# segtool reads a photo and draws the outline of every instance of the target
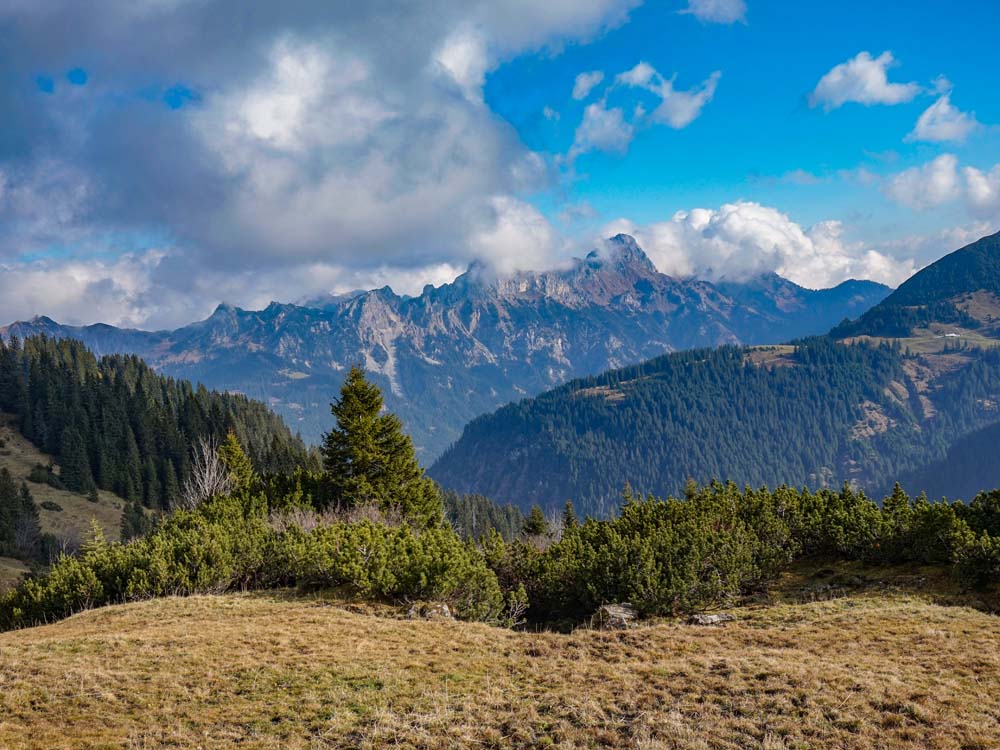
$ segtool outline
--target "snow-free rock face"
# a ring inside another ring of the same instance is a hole
[[[590,254],[559,269],[498,277],[478,263],[450,284],[427,288],[417,297],[401,297],[388,288],[313,299],[302,305],[272,303],[260,312],[222,305],[206,320],[172,331],[150,333],[104,326],[68,327],[43,318],[7,326],[0,334],[24,336],[38,333],[79,338],[98,353],[136,352],[164,373],[201,382],[210,387],[238,391],[267,402],[310,442],[332,426],[328,408],[351,364],[363,365],[384,390],[387,407],[400,414],[427,464],[459,436],[466,421],[510,401],[536,394],[572,378],[630,364],[676,349],[731,343],[776,343],[806,333],[822,333],[845,317],[879,301],[890,290],[879,285],[865,286],[851,304],[826,304],[825,292],[811,292],[781,279],[781,295],[794,297],[795,305],[776,300],[768,285],[757,284],[739,300],[741,284],[722,288],[697,279],[677,279],[660,273],[631,237],[619,234]]]

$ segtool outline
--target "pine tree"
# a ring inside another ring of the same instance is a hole
[[[132,502],[126,504],[121,522],[121,540],[124,542],[145,535],[150,530],[150,525],[149,520],[145,514],[142,505],[138,502]]]
[[[62,442],[62,449],[60,453],[61,465],[60,479],[69,490],[76,492],[87,492],[93,484],[90,466],[84,441],[78,429],[74,427],[68,427],[63,431]]]
[[[540,506],[533,505],[524,523],[522,530],[523,534],[527,536],[540,536],[548,534],[549,527],[542,510]]]
[[[31,495],[27,483],[22,480],[18,494],[20,509],[20,516],[15,525],[15,550],[21,558],[37,559],[42,553],[42,536],[38,509]]]
[[[252,463],[244,451],[235,433],[231,429],[227,434],[225,441],[218,447],[218,454],[232,478],[234,491],[250,492],[257,487],[259,480]]]
[[[578,524],[578,519],[573,504],[571,500],[567,500],[564,508],[563,519],[563,523],[564,529],[570,529],[575,528]]]
[[[342,508],[372,503],[385,510],[397,510],[416,524],[427,525],[439,522],[442,517],[442,505],[440,495],[434,483],[425,476],[417,460],[411,439],[404,433],[400,419],[392,413],[383,413],[383,400],[379,388],[365,379],[363,370],[355,366],[349,373],[338,400],[330,406],[336,421],[336,427],[325,435],[322,451],[324,469],[333,501]]]

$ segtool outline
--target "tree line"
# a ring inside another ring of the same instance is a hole
[[[223,483],[206,483],[190,507],[171,512],[154,531],[127,543],[109,543],[97,534],[78,556],[62,556],[46,575],[29,579],[0,600],[0,628],[22,627],[63,617],[84,608],[154,596],[295,586],[302,589],[331,588],[361,596],[399,602],[446,601],[460,617],[511,626],[530,621],[541,624],[578,623],[603,603],[629,601],[644,615],[674,615],[729,604],[769,583],[792,562],[806,558],[884,563],[913,562],[947,567],[961,585],[996,593],[1000,570],[1000,491],[982,494],[969,503],[932,503],[922,496],[913,499],[897,486],[880,506],[849,485],[815,492],[783,486],[739,489],[734,483],[689,484],[676,498],[642,497],[628,489],[615,518],[579,518],[571,502],[556,519],[533,507],[513,539],[504,539],[504,528],[487,527],[477,539],[465,538],[447,521],[442,493],[424,475],[397,418],[383,412],[379,391],[354,369],[332,408],[336,423],[324,442],[322,470],[263,476],[233,432],[204,459],[214,476],[223,468]],[[463,500],[461,517],[472,510],[478,524],[483,500]]]
[[[252,460],[264,472],[289,472],[310,462],[306,447],[265,405],[238,394],[212,392],[202,387],[156,374],[140,358],[121,354],[97,358],[79,342],[40,336],[0,343],[0,411],[16,416],[18,430],[40,450],[51,455],[60,468],[59,475],[36,477],[95,498],[96,488],[112,491],[134,504],[157,510],[170,510],[190,469],[193,447],[201,438],[212,436],[219,441],[229,432],[236,434]]]

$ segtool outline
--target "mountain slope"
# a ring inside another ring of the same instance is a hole
[[[35,332],[79,338],[97,353],[135,352],[162,372],[265,401],[309,441],[317,441],[330,424],[328,406],[350,365],[361,363],[385,392],[387,408],[400,415],[426,460],[437,455],[460,435],[462,426],[475,416],[577,377],[632,363],[676,349],[723,344],[780,342],[808,333],[817,333],[881,300],[890,290],[867,282],[848,282],[833,290],[815,292],[780,281],[782,300],[774,300],[776,280],[720,287],[694,279],[676,279],[659,273],[630,236],[618,235],[599,250],[560,269],[496,278],[478,264],[450,284],[426,288],[419,297],[400,297],[388,288],[312,300],[306,306],[274,303],[258,312],[222,305],[205,321],[167,332],[128,331],[107,326],[66,327],[42,317],[0,329],[0,335],[25,335]]]
[[[62,469],[51,481],[68,490],[94,496],[98,488],[112,491],[132,502],[140,502],[150,508],[170,508],[188,471],[193,448],[201,438],[223,439],[228,431],[235,432],[259,471],[288,471],[306,461],[306,448],[266,406],[238,395],[216,393],[156,374],[136,356],[112,355],[98,359],[77,341],[35,337],[0,345],[0,412],[13,415],[8,425],[55,459]]]
[[[907,282],[911,289],[933,289],[922,277],[941,278],[941,268],[963,268],[970,258],[986,258],[967,275],[949,271],[944,278],[960,280],[936,297],[924,295],[930,315],[940,301],[978,316],[976,330],[930,322],[932,327],[906,329],[906,338],[892,337],[909,306],[889,304],[895,294],[860,319],[870,334],[837,340],[830,337],[803,340],[798,347],[704,351],[668,355],[632,367],[581,380],[475,419],[429,472],[443,485],[465,492],[477,492],[525,507],[535,502],[552,507],[571,497],[584,511],[601,514],[613,508],[626,481],[640,492],[679,493],[688,479],[819,486],[849,480],[876,496],[888,490],[896,478],[927,476],[916,473],[945,458],[948,448],[965,435],[1000,421],[1000,337],[990,321],[986,301],[993,292],[988,274],[981,287],[978,272],[996,256],[996,236],[954,253],[958,260],[944,259]],[[989,472],[978,471],[964,477],[971,483],[990,482]],[[903,301],[912,301],[914,292],[906,291]]]
[[[784,331],[786,340],[822,333],[841,322],[846,317],[854,318],[863,314],[890,292],[883,284],[865,280],[847,280],[832,288],[819,290],[806,289],[771,272],[745,282],[720,282],[716,285],[722,292],[736,301],[763,314],[787,319]]]
[[[916,330],[937,330],[943,326],[978,330],[991,336],[1000,331],[1000,232],[981,239],[949,254],[920,271],[857,320],[837,327],[831,334],[838,338],[862,335],[904,337],[912,335]]]
[[[873,494],[883,491],[886,481],[940,457],[946,445],[964,433],[1000,418],[1000,353],[995,351],[955,356],[954,372],[941,374],[932,390],[922,380],[927,374],[920,361],[887,347],[842,346],[825,339],[808,339],[795,348],[698,350],[667,355],[636,366],[573,382],[535,398],[510,405],[470,422],[460,439],[431,468],[429,474],[447,488],[483,494],[525,508],[535,503],[554,508],[570,497],[584,513],[604,515],[614,508],[627,481],[640,493],[678,494],[691,478],[702,482],[719,479],[751,484],[829,486],[849,479]]]

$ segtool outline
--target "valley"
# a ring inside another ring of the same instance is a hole
[[[422,0],[247,2],[240,0],[0,0],[0,750],[1000,750],[1000,116],[997,0],[944,3],[758,0]]]

